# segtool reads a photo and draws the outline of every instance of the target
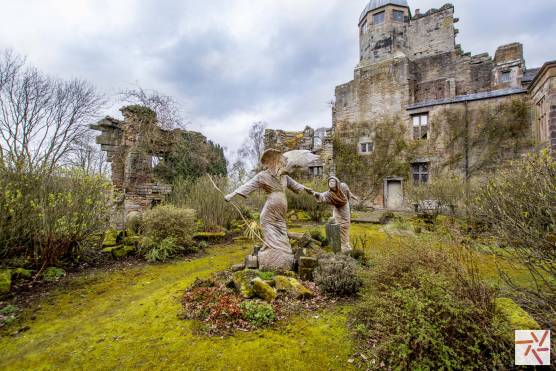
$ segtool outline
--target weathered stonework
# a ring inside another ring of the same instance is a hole
[[[112,214],[112,224],[119,229],[124,228],[127,219],[135,213],[140,213],[163,201],[172,190],[171,185],[165,183],[154,176],[153,170],[157,160],[167,155],[182,136],[182,130],[165,130],[160,127],[153,112],[141,106],[128,106],[121,109],[125,120],[119,120],[108,116],[90,127],[102,133],[95,140],[107,154],[107,161],[111,163],[111,173],[114,196],[114,210]],[[193,134],[203,136],[199,132]]]
[[[500,156],[501,161],[535,148],[549,148],[556,154],[556,62],[549,62],[540,68],[526,69],[522,45],[518,43],[503,45],[497,49],[493,58],[486,53],[475,55],[465,53],[455,39],[458,31],[455,27],[454,7],[449,3],[421,14],[417,9],[413,15],[406,0],[371,0],[359,18],[359,33],[360,59],[354,71],[354,80],[336,87],[332,113],[332,127],[329,133],[342,141],[359,146],[368,142],[372,151],[376,124],[380,122],[401,122],[406,130],[406,140],[415,150],[406,159],[413,164],[427,163],[427,180],[446,172],[469,178],[471,165],[480,161],[480,153],[473,153],[449,168],[443,167],[449,152],[444,113],[446,109],[464,111],[469,133],[477,133],[480,129],[477,117],[482,110],[494,110],[515,100],[523,101],[532,108],[529,121],[523,124],[526,140],[521,141],[520,148],[511,148]],[[384,187],[370,204],[375,207],[404,208],[409,206],[404,198],[405,188],[402,183],[411,178],[412,174],[391,174],[384,179]],[[425,138],[416,138],[414,124],[426,120],[428,133]],[[393,189],[402,193],[400,202],[387,203],[390,182]],[[335,168],[333,159],[335,154],[332,147],[332,153],[326,153],[328,172],[333,173]],[[269,139],[265,144],[274,147],[278,142]],[[502,143],[499,151],[504,152],[509,143]],[[369,174],[359,174],[363,180]]]

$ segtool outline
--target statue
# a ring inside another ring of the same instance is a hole
[[[260,216],[260,221],[264,236],[264,244],[258,253],[258,263],[260,269],[277,270],[292,270],[294,263],[294,258],[288,236],[287,227],[287,201],[285,192],[286,188],[298,193],[304,190],[304,186],[298,183],[286,174],[292,164],[288,164],[287,158],[276,149],[268,149],[263,153],[261,160],[264,170],[255,175],[252,179],[231,193],[225,196],[225,200],[229,201],[236,195],[246,197],[255,190],[264,190],[268,196]]]
[[[317,202],[329,204],[333,206],[333,217],[340,226],[341,250],[344,254],[352,250],[349,237],[350,219],[350,199],[359,200],[356,196],[352,194],[347,184],[340,182],[338,178],[331,176],[328,179],[328,184],[329,190],[325,192],[321,193],[316,192],[309,188],[305,188],[305,190],[316,198]]]

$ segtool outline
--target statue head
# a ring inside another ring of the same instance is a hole
[[[281,153],[281,152],[275,149],[266,149],[261,157],[261,163],[265,169],[271,172],[274,176],[281,175],[285,171],[287,164],[287,160]]]
[[[335,177],[329,177],[328,180],[328,186],[330,190],[336,190],[338,185],[338,179]]]

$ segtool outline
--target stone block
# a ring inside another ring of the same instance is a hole
[[[329,245],[335,253],[337,253],[341,252],[341,240],[340,225],[336,223],[332,224],[328,223],[330,224],[326,224],[326,234],[327,240]]]
[[[253,292],[255,296],[268,302],[272,302],[276,298],[277,294],[276,290],[270,286],[267,282],[256,276],[251,282],[251,287]]]
[[[241,271],[245,269],[245,263],[237,263],[239,264],[235,264],[229,269],[233,272]]]
[[[257,269],[258,267],[258,257],[254,255],[247,255],[245,259],[245,268],[248,269]]]

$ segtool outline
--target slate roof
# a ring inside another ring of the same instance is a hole
[[[539,71],[540,70],[540,66],[539,68],[527,69],[525,71],[522,80],[522,82],[529,82],[533,81],[533,80]]]
[[[420,108],[439,105],[443,105],[468,101],[487,99],[510,95],[523,93],[527,92],[527,89],[515,87],[511,88],[497,90],[475,93],[464,95],[457,96],[452,98],[446,98],[427,101],[413,104],[406,107],[407,110],[411,110]]]
[[[406,7],[409,7],[407,0],[371,0],[364,9],[359,19],[359,23],[361,22],[363,18],[367,15],[367,13],[373,10],[390,4],[395,5]]]

